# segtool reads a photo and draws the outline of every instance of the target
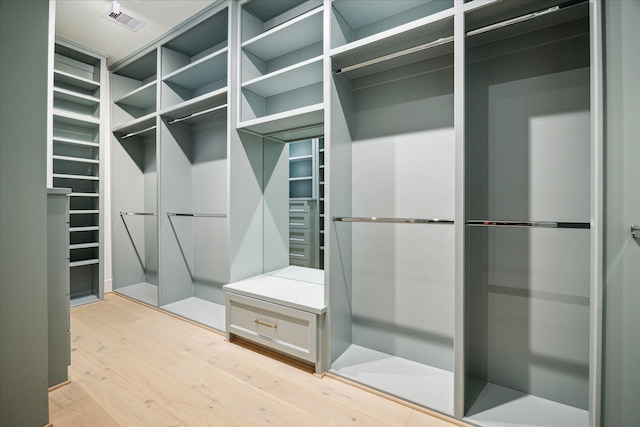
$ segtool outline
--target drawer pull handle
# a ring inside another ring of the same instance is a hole
[[[262,321],[258,319],[257,318],[254,322],[255,324],[260,325],[274,329],[277,329],[277,324],[274,324]]]

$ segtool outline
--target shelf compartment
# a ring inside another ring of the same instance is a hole
[[[54,72],[54,87],[61,88],[84,94],[85,95],[97,97],[99,95],[100,83],[96,81],[80,77],[70,73],[56,69]]]
[[[139,119],[156,111],[157,103],[157,51],[153,50],[145,55],[119,68],[111,73],[111,98],[117,100],[113,103],[112,114],[112,122],[116,127]]]
[[[347,69],[352,67],[356,69],[349,72],[349,78],[356,78],[424,61],[429,59],[452,54],[453,50],[452,38],[453,34],[453,11],[448,9],[428,17],[392,31],[384,37],[370,37],[330,50],[334,70],[344,73]],[[369,62],[374,63],[364,67]]]
[[[322,57],[316,57],[270,74],[255,79],[247,82],[242,85],[243,91],[250,91],[263,98],[268,98],[298,89],[311,86],[322,82]]]
[[[71,268],[84,266],[93,265],[99,264],[99,259],[89,259],[85,260],[82,260],[70,262],[70,264],[69,264]]]
[[[509,38],[515,40],[518,35],[524,40],[525,34],[530,34],[530,44],[539,46],[555,42],[564,37],[577,37],[589,34],[589,2],[584,2],[556,8],[557,2],[544,1],[536,2],[526,0],[517,2],[502,2],[473,10],[465,14],[465,24],[467,31],[467,38],[466,45],[467,49],[505,40],[506,53],[513,48],[506,42]],[[494,51],[495,45],[490,45],[491,55],[498,55],[501,51]],[[472,55],[469,60],[474,61],[478,59]],[[542,30],[549,29],[546,34]]]
[[[318,7],[291,20],[242,44],[242,81],[247,81],[279,70],[310,59],[322,55],[322,26],[323,8]]]
[[[332,365],[331,372],[361,384],[395,396],[410,402],[448,414],[453,414],[453,372],[419,363],[393,355],[352,344],[336,360]]]
[[[295,26],[299,17],[303,16],[308,12],[322,6],[322,0],[288,0],[276,2],[268,0],[252,0],[243,5],[242,12],[241,43],[245,43],[258,38],[262,35],[271,33],[272,34],[281,30],[287,31],[287,28],[293,25]],[[290,39],[286,42],[293,42]]]
[[[99,148],[100,144],[98,143],[62,137],[58,137],[54,136],[53,141],[54,145],[65,145],[78,146],[94,148]]]
[[[453,15],[453,0],[438,0],[427,2],[419,0],[399,0],[393,1],[361,0],[357,1],[343,0],[334,0],[332,4],[332,50],[351,44],[360,44],[370,42],[374,40],[383,44],[400,35],[414,37],[411,33],[438,19],[444,14]]]
[[[100,86],[100,59],[86,54],[58,43],[55,43],[54,64],[54,70],[60,75],[64,75],[69,82],[76,86],[82,85],[96,88]]]
[[[99,118],[100,108],[99,110],[100,99],[95,97],[82,94],[59,88],[54,88],[54,110],[67,111],[81,115],[85,115],[94,118]]]
[[[168,107],[185,102],[209,93],[217,91],[227,86],[227,61],[228,49],[225,47],[224,49],[217,51],[170,74],[163,78],[162,93],[163,106]]]
[[[100,120],[92,115],[79,113],[75,111],[71,111],[65,110],[57,107],[53,109],[53,113],[54,127],[55,127],[57,123],[62,123],[72,125],[77,127],[92,128],[94,129],[100,126]]]
[[[295,110],[314,106],[323,102],[322,85],[322,60],[313,60],[276,73],[247,83],[243,86],[241,96],[242,120],[246,121],[289,112],[295,115]]]
[[[62,174],[58,173],[54,173],[53,178],[61,179],[78,180],[85,180],[98,181],[101,179],[97,176],[77,175]]]
[[[318,136],[323,134],[324,112],[324,104],[320,103],[313,105],[249,120],[245,120],[238,125],[239,130],[243,130],[260,135],[268,136],[286,142],[290,142]]]
[[[228,98],[227,87],[205,94],[172,107],[164,110],[160,113],[162,117],[170,123],[185,122],[190,122],[194,123],[200,121],[208,120],[216,116],[226,115],[227,111],[227,96]]]

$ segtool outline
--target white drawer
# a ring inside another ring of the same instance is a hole
[[[227,333],[239,336],[261,345],[271,348],[313,363],[317,363],[317,318],[316,314],[303,311],[231,293],[226,293],[227,305]]]

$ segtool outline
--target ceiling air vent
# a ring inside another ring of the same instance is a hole
[[[144,22],[139,20],[122,12],[121,11],[118,2],[114,1],[114,6],[103,15],[103,17],[122,26],[127,28],[132,31],[136,31],[146,24]]]

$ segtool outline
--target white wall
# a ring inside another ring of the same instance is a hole
[[[41,426],[48,423],[48,364],[46,186],[47,96],[49,44],[49,2],[45,0],[29,1],[0,1],[0,143],[0,420],[0,426]]]

